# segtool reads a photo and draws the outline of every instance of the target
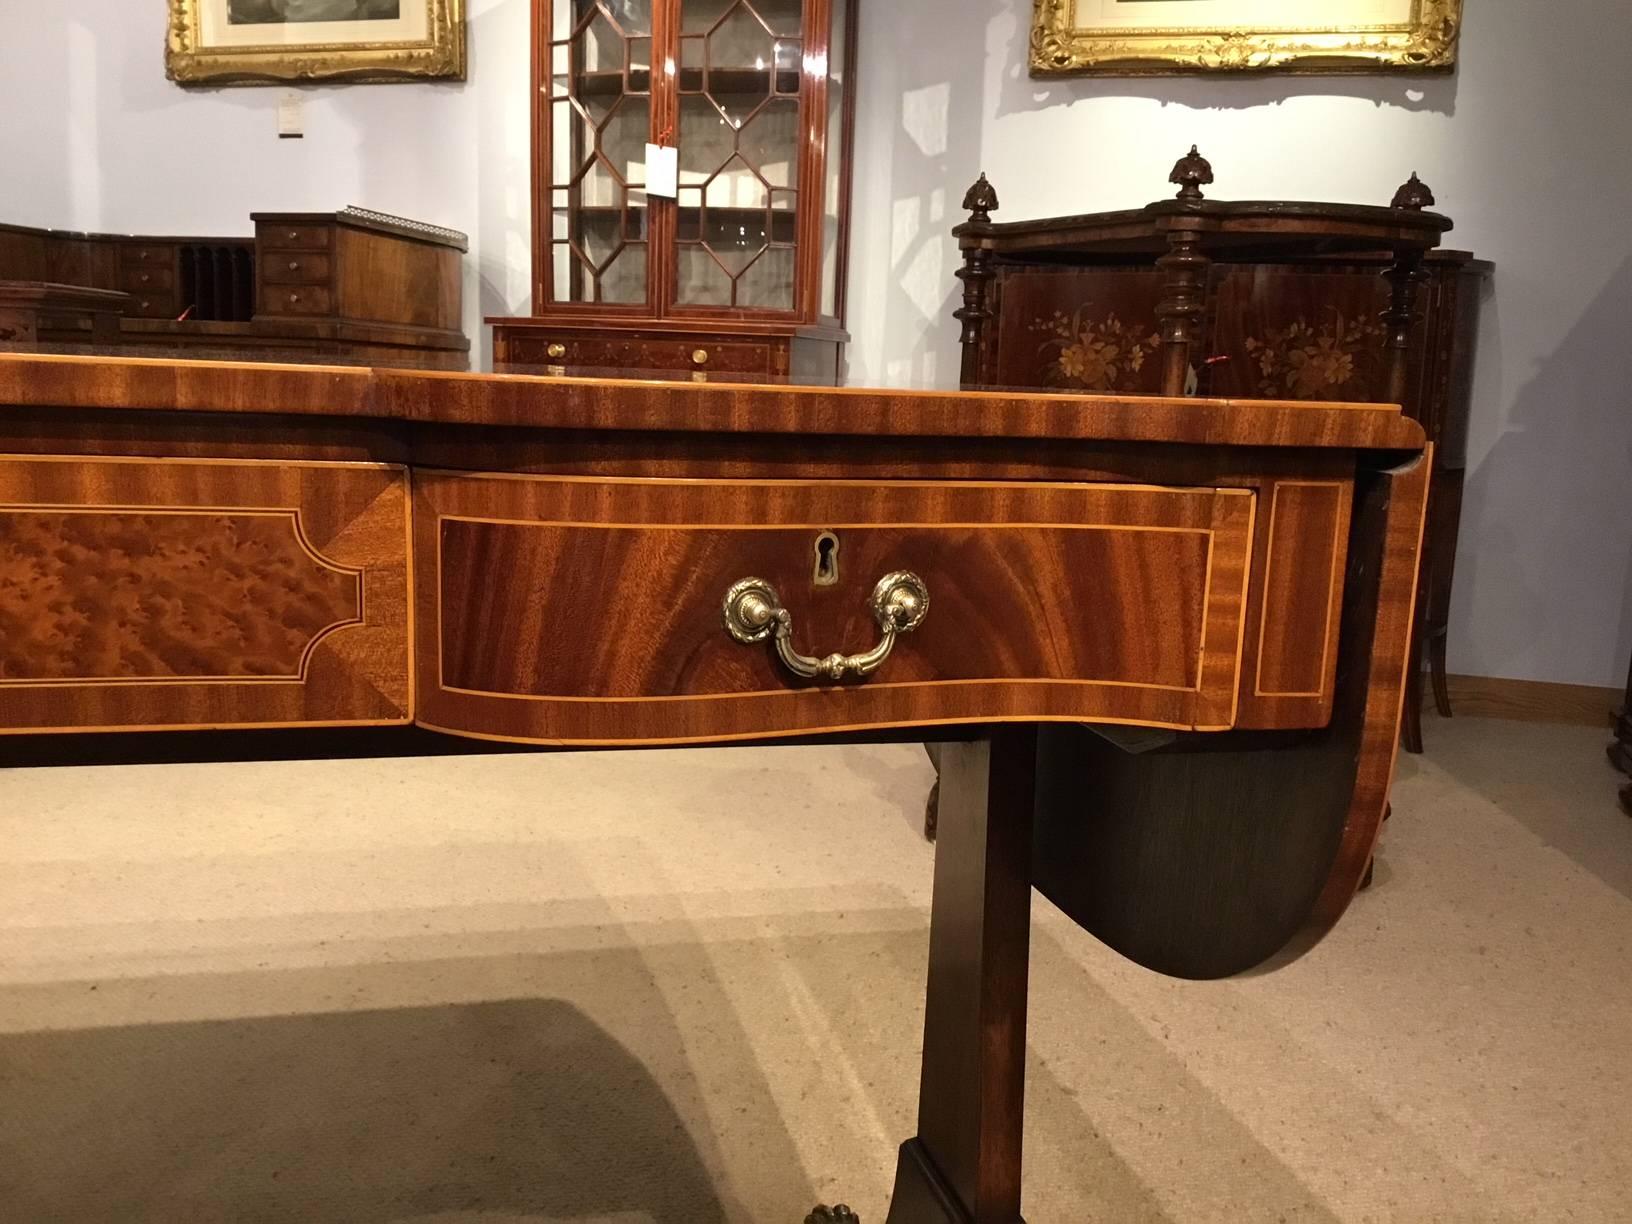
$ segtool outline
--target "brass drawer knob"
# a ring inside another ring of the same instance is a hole
[[[139,279],[140,283],[145,284],[149,283],[151,280],[151,274],[145,272],[140,275]]]
[[[301,301],[299,293],[290,293],[288,299],[289,303],[293,305],[297,304]]]
[[[772,637],[781,662],[798,677],[840,680],[850,673],[863,678],[876,672],[890,654],[898,635],[914,631],[928,615],[929,593],[921,578],[907,571],[895,571],[880,579],[868,602],[884,634],[877,646],[859,655],[831,654],[821,658],[801,654],[792,647],[792,618],[772,586],[766,580],[750,577],[736,582],[727,593],[722,609],[727,630],[736,641],[750,645]]]
[[[291,272],[298,272],[300,267],[299,260],[290,260],[288,264],[288,270]]]
[[[548,357],[554,360],[558,360],[562,358],[566,355],[566,347],[560,343],[552,343],[548,345],[546,352]]]
[[[691,359],[694,364],[699,366],[706,365],[711,357],[708,350],[699,347],[691,353]]]
[[[300,236],[299,231],[295,230],[291,230],[288,234],[288,240],[293,241],[297,241]]]

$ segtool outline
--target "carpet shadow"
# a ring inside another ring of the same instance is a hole
[[[485,1220],[612,1220],[634,1224],[702,1224],[729,1218],[681,1116],[641,1060],[566,1000],[533,999],[18,1034],[0,1038],[0,1215],[16,1221],[130,1224],[220,1221],[361,1224],[459,1218],[476,1211]]]
[[[1632,836],[1628,835],[1628,820],[1615,801],[1616,787],[1625,779],[1609,764],[1602,747],[1610,740],[1606,731],[1559,724],[1529,724],[1462,718],[1454,746],[1434,754],[1433,763],[1457,784],[1486,801],[1621,896],[1632,899]],[[1481,737],[1466,733],[1475,726],[1489,729]]]

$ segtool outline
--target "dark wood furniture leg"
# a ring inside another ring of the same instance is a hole
[[[1421,581],[1426,588],[1424,622],[1422,630],[1431,677],[1436,709],[1440,716],[1449,718],[1453,714],[1448,687],[1447,648],[1451,593],[1454,574],[1455,554],[1463,501],[1464,471],[1457,469],[1437,471],[1432,479],[1427,541],[1424,550],[1424,566]]]
[[[924,744],[926,753],[936,771],[936,779],[926,799],[924,815],[923,834],[926,840],[933,843],[937,838],[938,809],[940,786],[939,776],[941,768],[940,744]]]
[[[1405,699],[1402,711],[1400,732],[1401,746],[1407,753],[1420,754],[1424,749],[1422,730],[1422,648],[1421,634],[1419,630],[1413,632],[1405,690]]]
[[[941,779],[918,1131],[900,1150],[888,1224],[1018,1224],[1020,1217],[1022,1127],[1031,890],[1031,848],[1037,752],[1037,729],[1023,725],[996,729],[987,739],[941,745]]]
[[[1632,668],[1629,669],[1626,697],[1616,719],[1613,739],[1607,749],[1609,759],[1614,767],[1624,773],[1632,774]]]
[[[1614,737],[1607,749],[1608,758],[1614,767],[1624,773],[1632,774],[1632,667],[1629,668],[1626,696],[1615,722]],[[1619,792],[1619,801],[1623,810],[1632,817],[1632,783],[1622,787]]]

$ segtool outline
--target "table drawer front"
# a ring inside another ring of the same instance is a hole
[[[597,742],[717,739],[868,727],[1050,717],[1212,728],[1232,725],[1255,498],[1249,491],[1097,485],[695,482],[488,477],[428,472],[416,476],[418,660],[424,722],[449,729],[527,739]],[[722,606],[733,583],[752,577],[767,581],[791,616],[791,647],[806,656],[864,655],[885,636],[869,600],[882,576],[902,569],[917,574],[929,591],[929,613],[915,631],[899,634],[876,673],[839,682],[795,676],[769,642],[743,644],[726,631]],[[837,539],[836,581],[817,582],[817,548],[825,532]]]
[[[383,465],[0,457],[0,731],[404,722],[410,717],[407,626],[407,484],[404,470]]]
[[[293,251],[282,251],[265,254],[261,261],[261,278],[264,284],[329,285],[332,269],[331,257],[327,254]]]

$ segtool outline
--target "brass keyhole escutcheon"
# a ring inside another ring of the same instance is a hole
[[[839,568],[838,561],[840,545],[838,536],[833,531],[824,531],[817,536],[813,546],[815,557],[813,576],[813,583],[817,586],[835,586],[839,580]]]

